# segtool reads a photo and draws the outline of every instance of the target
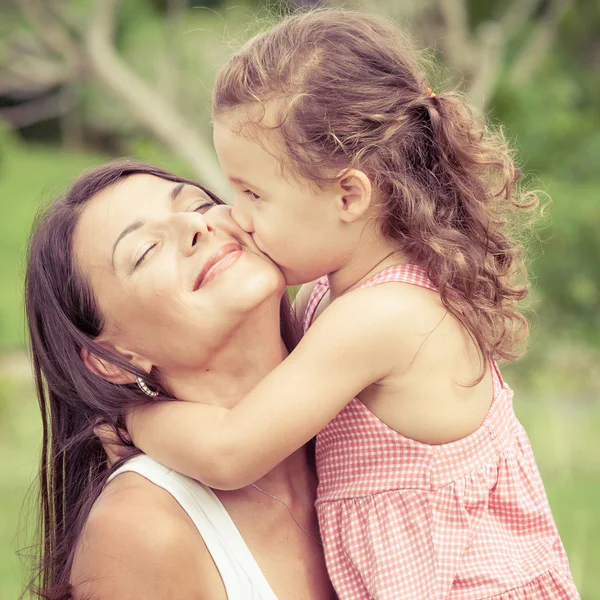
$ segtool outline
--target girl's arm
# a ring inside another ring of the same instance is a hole
[[[209,405],[186,402],[160,402],[137,409],[129,418],[128,429],[136,446],[163,464],[217,489],[237,489],[257,480],[318,433],[353,397],[370,384],[384,377],[405,353],[407,362],[412,356],[410,349],[398,347],[398,328],[403,320],[397,299],[371,288],[358,290],[340,298],[327,308],[307,333],[295,350],[231,410]]]

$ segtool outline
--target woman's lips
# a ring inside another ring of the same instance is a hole
[[[229,243],[220,247],[214,254],[210,256],[204,264],[201,271],[196,280],[192,291],[196,291],[215,277],[216,275],[225,270],[230,266],[238,259],[242,252],[242,246],[238,243]]]

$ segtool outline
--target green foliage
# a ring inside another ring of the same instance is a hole
[[[575,181],[585,178],[596,179],[599,175],[591,158],[600,152],[600,108],[581,81],[565,76],[564,70],[554,66],[540,75],[535,81],[520,89],[511,88],[506,85],[501,86],[495,98],[494,114],[517,140],[524,162],[525,170],[548,173],[555,177]]]
[[[525,172],[533,174],[540,182],[540,186],[551,198],[545,219],[540,220],[538,242],[533,245],[533,260],[532,265],[536,334],[544,344],[581,344],[599,348],[600,333],[600,241],[596,230],[600,224],[600,172],[597,165],[600,152],[600,77],[594,65],[600,56],[600,43],[594,33],[600,25],[600,7],[599,3],[577,2],[562,23],[554,45],[533,80],[520,87],[512,87],[507,80],[502,81],[494,98],[492,116],[503,125],[519,150]]]
[[[544,310],[543,321],[557,336],[569,332],[586,343],[597,345],[600,338],[600,237],[597,230],[600,223],[600,205],[598,201],[598,189],[600,182],[570,182],[549,180],[547,190],[552,198],[551,213],[551,225],[539,234],[543,241],[540,254],[534,262],[531,269],[535,276],[535,285],[539,298],[539,307]]]

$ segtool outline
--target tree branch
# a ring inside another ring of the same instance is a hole
[[[513,67],[509,76],[510,83],[515,86],[520,86],[530,80],[534,73],[543,61],[555,38],[559,25],[567,11],[573,3],[573,0],[551,0],[545,13],[540,19],[534,30],[529,37],[528,42]]]
[[[470,103],[485,109],[492,97],[502,69],[502,59],[506,43],[506,39],[501,25],[497,22],[485,22],[478,27],[478,67],[474,69],[467,96]]]
[[[226,195],[228,187],[210,145],[203,140],[191,124],[187,123],[175,109],[159,94],[145,82],[118,56],[113,47],[112,40],[115,19],[119,0],[97,0],[95,15],[92,20],[86,39],[86,49],[90,64],[97,77],[130,108],[133,115],[144,125],[152,131],[175,153],[185,160],[193,169],[204,183],[218,194]]]
[[[503,13],[494,20],[481,23],[476,32],[476,39],[468,40],[468,19],[464,0],[454,0],[450,3],[440,0],[440,4],[445,16],[445,20],[455,33],[448,38],[452,41],[448,46],[451,56],[455,53],[471,53],[468,57],[462,59],[462,67],[469,71],[471,75],[470,84],[467,93],[470,102],[485,109],[492,97],[503,70],[503,61],[508,43],[518,35],[539,4],[539,0],[514,0]]]
[[[470,66],[474,54],[474,50],[470,38],[467,7],[466,0],[439,0],[438,7],[446,27],[446,32],[442,39],[443,49],[449,66],[464,71],[466,66]]]
[[[540,0],[513,0],[512,3],[506,10],[499,20],[505,35],[514,38],[528,21],[532,15],[534,11],[540,4]]]
[[[51,50],[66,61],[70,68],[77,69],[79,65],[81,54],[77,46],[51,12],[44,7],[42,3],[37,0],[15,0],[17,5],[34,30],[41,41]]]
[[[11,128],[20,128],[64,114],[73,108],[73,103],[65,100],[69,100],[62,91],[50,95],[36,99],[26,103],[11,107],[5,107],[0,109],[0,118],[4,120]]]
[[[172,104],[175,103],[179,95],[180,82],[179,78],[180,66],[180,54],[178,46],[173,42],[181,34],[183,19],[187,5],[187,0],[167,0],[166,7],[166,14],[164,19],[166,37],[164,45],[164,49],[158,62],[158,91],[162,94],[166,101]]]
[[[71,74],[65,67],[63,63],[59,64],[50,60],[39,58],[32,54],[11,55],[3,71],[16,76],[23,82],[30,83],[33,89],[45,89],[59,85],[71,79]]]

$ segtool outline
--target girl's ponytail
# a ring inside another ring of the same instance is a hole
[[[489,130],[457,93],[438,96],[425,91],[403,110],[404,117],[412,121],[410,141],[406,148],[404,165],[398,164],[397,174],[390,174],[388,179],[392,200],[388,202],[384,231],[387,235],[400,241],[403,249],[411,258],[426,268],[439,290],[444,304],[463,324],[473,336],[485,357],[512,360],[518,356],[517,346],[527,335],[527,323],[522,314],[516,310],[515,303],[527,296],[528,288],[521,247],[510,235],[509,229],[514,213],[534,207],[537,203],[536,195],[528,195],[525,202],[519,197],[517,184],[521,175],[502,132]],[[402,127],[400,134],[406,136],[406,127]]]

